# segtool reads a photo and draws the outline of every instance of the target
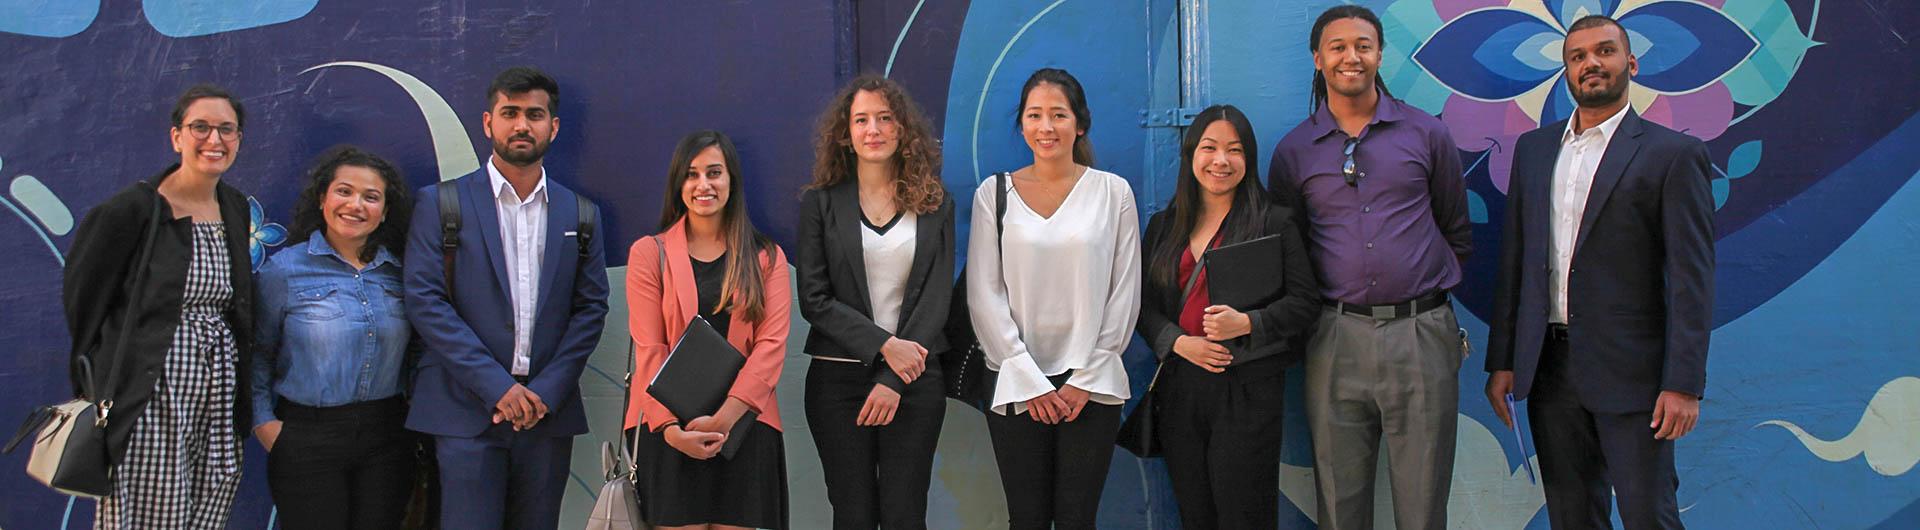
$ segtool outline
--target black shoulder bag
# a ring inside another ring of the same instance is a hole
[[[940,363],[947,397],[963,402],[982,412],[989,407],[994,387],[977,334],[971,321],[967,297],[966,274],[964,266],[954,288],[945,332],[953,349],[940,355]],[[995,233],[1004,237],[1004,219],[1006,211],[1010,173],[1002,173],[992,176],[996,182]]]

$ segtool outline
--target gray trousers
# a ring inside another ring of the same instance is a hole
[[[1385,439],[1396,527],[1401,530],[1444,529],[1455,454],[1459,367],[1464,357],[1453,307],[1449,305],[1404,318],[1383,321],[1324,308],[1307,348],[1304,396],[1314,450],[1319,528],[1333,530],[1367,530],[1373,528],[1376,466],[1381,438]]]

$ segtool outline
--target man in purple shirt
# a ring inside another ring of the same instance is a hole
[[[1270,189],[1276,200],[1303,214],[1310,254],[1321,275],[1326,304],[1307,347],[1305,398],[1314,448],[1319,527],[1339,530],[1372,528],[1375,467],[1383,433],[1388,451],[1396,526],[1403,529],[1444,529],[1453,466],[1458,396],[1457,372],[1465,352],[1447,290],[1459,284],[1471,241],[1464,182],[1456,146],[1441,121],[1390,96],[1377,75],[1383,43],[1379,19],[1366,8],[1346,4],[1326,10],[1313,25],[1310,44],[1316,67],[1312,115],[1278,142],[1271,163]]]

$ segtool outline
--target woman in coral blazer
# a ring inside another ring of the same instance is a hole
[[[637,488],[649,526],[661,527],[714,528],[786,528],[787,496],[780,416],[775,392],[787,346],[791,303],[788,264],[780,248],[753,228],[747,214],[736,151],[725,135],[706,130],[685,137],[675,150],[659,234],[641,239],[631,247],[627,277],[629,316],[636,358],[634,382],[651,381],[694,316],[702,316],[748,359],[728,391],[724,405],[712,414],[691,419],[676,417],[638,385],[632,394],[624,424],[639,436]],[[719,453],[728,435],[745,436],[735,456],[723,458]],[[736,433],[734,427],[749,410],[757,414],[754,425]]]

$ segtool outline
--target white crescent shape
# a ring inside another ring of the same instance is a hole
[[[443,98],[429,86],[414,76],[398,69],[374,63],[351,61],[339,61],[317,65],[299,72],[303,74],[319,69],[337,66],[349,66],[367,69],[388,77],[405,90],[417,105],[426,121],[435,151],[440,180],[447,181],[477,171],[480,167],[479,161],[458,117]]]

